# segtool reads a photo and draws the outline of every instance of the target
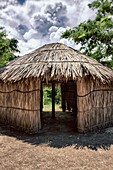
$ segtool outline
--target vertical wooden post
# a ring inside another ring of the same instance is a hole
[[[42,113],[43,109],[43,86],[41,81],[41,83],[40,96],[40,110]]]
[[[52,118],[55,118],[55,82],[52,82]]]
[[[65,112],[66,111],[66,107],[65,94],[65,87],[64,83],[61,83],[61,97],[62,107],[62,111]]]

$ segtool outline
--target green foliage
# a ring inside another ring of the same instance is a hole
[[[52,103],[52,88],[50,87],[44,87],[43,90],[43,99],[44,105],[50,105],[48,104]],[[57,86],[57,88],[55,88],[55,94],[56,92],[55,97],[55,102],[56,104],[60,104],[61,102],[61,95],[60,90]]]
[[[75,44],[81,44],[80,51],[87,55],[92,57],[100,61],[101,58],[111,56],[113,59],[113,5],[112,0],[96,0],[89,4],[89,7],[97,11],[97,14],[94,20],[89,20],[81,23],[76,27],[72,28],[74,29],[67,30],[62,34],[62,38],[74,39]]]
[[[113,60],[108,60],[104,61],[101,61],[102,64],[112,69],[113,69]]]
[[[57,104],[61,104],[61,93],[60,88],[56,87],[58,88],[55,88],[56,95],[55,96],[55,103]]]
[[[52,92],[52,88],[45,87],[44,89],[43,87],[43,99],[44,105],[49,105],[50,102],[51,104]]]
[[[113,0],[95,0],[90,4],[88,5],[90,9],[91,7],[93,10],[97,9],[97,16],[100,15],[102,17],[108,14],[113,15]]]
[[[13,60],[16,56],[14,54],[15,52],[19,52],[18,47],[17,49],[17,45],[18,41],[17,40],[13,38],[11,39],[7,38],[6,32],[5,32],[4,28],[0,28],[0,67],[4,66],[8,61]]]

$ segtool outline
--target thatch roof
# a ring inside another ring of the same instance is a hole
[[[90,75],[93,79],[98,79],[102,81],[103,82],[110,81],[113,77],[113,71],[110,69],[97,62],[96,60],[86,56],[83,54],[63,44],[59,43],[51,43],[53,44],[48,44],[43,46],[36,50],[28,54],[18,58],[14,60],[7,65],[5,69],[0,75],[0,79],[4,81],[18,81],[21,79],[31,77],[39,77],[43,79],[44,80],[46,79],[47,81],[52,80],[58,80],[56,81],[62,80],[66,80],[71,79],[75,80],[79,77],[82,77]]]

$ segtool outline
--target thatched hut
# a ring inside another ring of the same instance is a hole
[[[75,121],[77,128],[79,132],[83,132],[98,127],[104,126],[108,126],[109,123],[113,123],[113,71],[99,63],[95,60],[82,54],[79,52],[63,44],[57,43],[53,43],[51,44],[45,45],[38,49],[33,52],[18,58],[11,62],[1,71],[0,76],[0,121],[22,129],[29,132],[37,132],[41,127],[41,119],[42,99],[41,86],[42,82],[47,83],[52,81],[52,87],[53,91],[52,96],[52,114],[54,118],[55,114],[55,109],[54,105],[55,93],[55,83],[61,83],[62,99],[62,107],[65,112],[66,107],[73,110],[75,114]]]

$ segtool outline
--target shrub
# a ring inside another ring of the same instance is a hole
[[[44,105],[48,105],[52,103],[52,88],[50,87],[44,87],[43,90],[43,101]],[[55,102],[56,104],[60,104],[61,102],[61,95],[60,88],[56,87],[55,90]]]

